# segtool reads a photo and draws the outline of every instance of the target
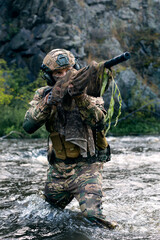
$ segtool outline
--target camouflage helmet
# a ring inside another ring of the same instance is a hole
[[[43,65],[44,65],[50,69],[52,71],[56,70],[57,69],[62,69],[68,67],[74,66],[76,62],[75,59],[74,55],[69,51],[64,49],[54,49],[48,53],[45,57],[43,61]]]

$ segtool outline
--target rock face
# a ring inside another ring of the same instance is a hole
[[[16,63],[18,67],[27,67],[30,72],[30,80],[33,81],[37,76],[43,58],[47,52],[54,48],[65,48],[72,51],[79,59],[82,66],[89,63],[93,59],[98,61],[111,58],[126,51],[130,51],[132,55],[132,59],[127,63],[123,65],[123,69],[118,67],[123,84],[126,78],[137,78],[149,87],[151,92],[155,92],[158,95],[157,89],[160,88],[160,26],[159,22],[160,0],[79,0],[23,0],[0,0],[0,7],[1,11],[0,20],[0,57],[5,59],[10,64]],[[124,92],[124,87],[120,87],[121,91]],[[125,68],[131,68],[121,73]]]

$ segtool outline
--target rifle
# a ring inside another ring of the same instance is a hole
[[[99,84],[99,81],[89,81],[87,89],[87,94],[92,96],[97,97],[101,96],[101,93],[107,90],[108,87],[110,83],[110,81],[107,82],[103,84],[103,88],[102,90],[102,85]],[[129,52],[126,52],[109,60],[104,63],[104,67],[106,68],[110,68],[115,65],[125,61],[129,59],[131,58],[129,57],[131,57]]]
[[[128,60],[128,58],[129,60],[131,56],[129,52],[126,52],[113,58],[105,62],[104,65],[105,68],[111,68],[111,67],[120,63]]]

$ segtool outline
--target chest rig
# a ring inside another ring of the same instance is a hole
[[[46,127],[50,134],[49,138],[51,139],[52,144],[52,148],[55,154],[56,158],[64,160],[68,158],[76,158],[80,156],[81,154],[83,157],[82,150],[84,150],[85,149],[87,153],[86,157],[88,156],[88,152],[91,156],[89,147],[90,145],[90,149],[94,145],[95,150],[103,150],[107,148],[108,144],[103,132],[104,131],[98,132],[97,133],[96,129],[92,131],[92,129],[88,130],[87,126],[83,123],[78,109],[73,106],[69,109],[65,109],[65,108],[61,106],[57,106],[57,111],[53,113],[52,112],[50,119],[46,122]]]

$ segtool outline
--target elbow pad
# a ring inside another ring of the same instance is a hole
[[[23,125],[24,130],[28,133],[31,134],[33,133],[41,127],[43,125],[41,123],[37,123],[36,121],[30,119],[29,121],[29,119],[25,119]]]

